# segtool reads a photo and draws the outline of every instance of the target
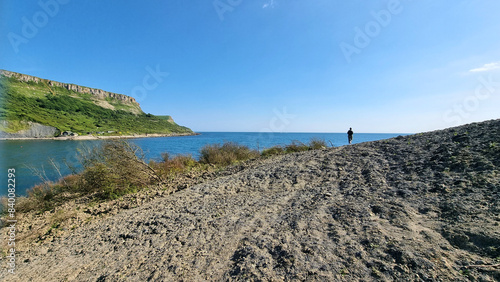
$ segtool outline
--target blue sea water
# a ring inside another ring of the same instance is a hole
[[[0,195],[7,195],[7,170],[13,167],[16,171],[16,194],[25,196],[26,190],[42,182],[42,178],[53,181],[59,179],[61,175],[66,175],[71,173],[70,167],[79,167],[78,152],[83,152],[88,148],[98,145],[101,141],[97,140],[81,140],[77,141],[65,140],[0,140],[1,166],[0,178],[1,188]],[[293,140],[307,143],[313,138],[324,139],[329,146],[340,146],[347,145],[347,133],[260,133],[238,132],[201,132],[201,135],[191,136],[146,138],[127,139],[131,142],[141,147],[145,154],[146,160],[160,160],[162,152],[167,152],[172,156],[180,154],[189,154],[198,159],[200,149],[207,144],[222,143],[226,141],[232,141],[259,150],[277,145],[283,145],[290,144]],[[403,134],[390,134],[358,133],[354,135],[353,143],[358,143],[391,138]],[[52,163],[56,164],[56,169]]]

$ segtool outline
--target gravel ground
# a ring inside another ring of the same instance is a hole
[[[190,186],[179,192],[161,196],[135,208],[125,209],[80,227],[60,237],[18,253],[16,275],[10,275],[4,266],[0,271],[0,279],[7,281],[205,281],[339,281],[403,281],[500,281],[500,119],[450,129],[336,148],[330,148],[257,160],[235,168],[233,173]]]

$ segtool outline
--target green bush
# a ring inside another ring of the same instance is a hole
[[[282,146],[277,145],[270,148],[264,149],[261,154],[261,155],[265,157],[269,156],[278,155],[284,154],[284,150]]]
[[[21,212],[25,211],[34,210],[45,211],[50,210],[55,207],[57,200],[57,194],[61,192],[61,186],[53,183],[43,183],[32,188],[27,191],[27,198],[19,202],[17,210],[21,211]]]
[[[221,145],[217,144],[205,145],[200,152],[200,162],[206,164],[210,164],[222,166],[226,166],[234,163],[240,161],[256,158],[260,155],[258,151],[252,150],[244,145],[240,145],[236,143],[232,142],[226,142]]]
[[[26,212],[34,210],[41,211],[47,211],[52,209],[57,206],[57,205],[66,201],[70,198],[72,198],[71,194],[74,193],[78,186],[78,184],[81,178],[81,175],[72,174],[74,175],[68,175],[55,182],[51,182],[46,180],[41,184],[35,186],[27,190],[27,197],[19,197],[16,206],[16,210],[20,212]]]
[[[294,140],[291,144],[283,146],[277,145],[270,148],[264,149],[260,154],[265,157],[269,156],[285,154],[304,151],[322,149],[328,147],[325,140],[316,138],[312,138],[307,145],[299,141]]]
[[[294,140],[291,144],[285,146],[285,152],[288,153],[300,152],[309,150],[309,146],[299,141]]]
[[[163,162],[159,163],[160,164],[155,164],[155,169],[159,170],[162,175],[176,173],[181,173],[186,172],[200,165],[191,155],[178,155],[171,159],[167,153],[162,153]]]
[[[314,138],[312,139],[311,139],[308,145],[311,150],[323,149],[328,147],[326,142],[324,139]]]
[[[77,186],[79,192],[86,194],[97,192],[103,198],[113,198],[131,192],[161,180],[153,168],[144,162],[144,156],[141,149],[137,146],[122,140],[107,140],[102,143],[101,146],[90,149],[83,155],[81,159],[84,169],[81,175],[81,180]]]

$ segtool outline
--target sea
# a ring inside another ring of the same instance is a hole
[[[8,169],[14,169],[15,182],[16,195],[23,196],[27,194],[27,190],[45,181],[55,181],[63,176],[79,171],[81,167],[79,155],[84,154],[91,148],[99,145],[102,140],[0,140],[1,166],[0,179],[1,187],[0,196],[7,196],[8,180]],[[325,140],[328,146],[335,147],[348,145],[347,133],[286,133],[266,132],[262,133],[252,132],[200,132],[200,135],[172,137],[161,137],[126,139],[132,143],[137,145],[142,149],[146,161],[152,160],[161,161],[161,154],[167,152],[170,156],[191,154],[195,159],[199,158],[200,150],[204,145],[228,142],[235,142],[260,151],[276,145],[287,145],[294,141],[306,143],[313,139],[320,139]],[[397,133],[393,134],[385,133],[354,133],[353,144],[390,138],[405,134]]]

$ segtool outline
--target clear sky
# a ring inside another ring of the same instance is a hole
[[[204,0],[135,0],[77,0],[0,0],[0,68],[54,80],[98,88],[135,97],[145,112],[160,115],[171,115],[178,123],[199,131],[345,132],[350,126],[357,132],[413,133],[438,129],[500,117],[500,1],[496,0],[399,0]]]

